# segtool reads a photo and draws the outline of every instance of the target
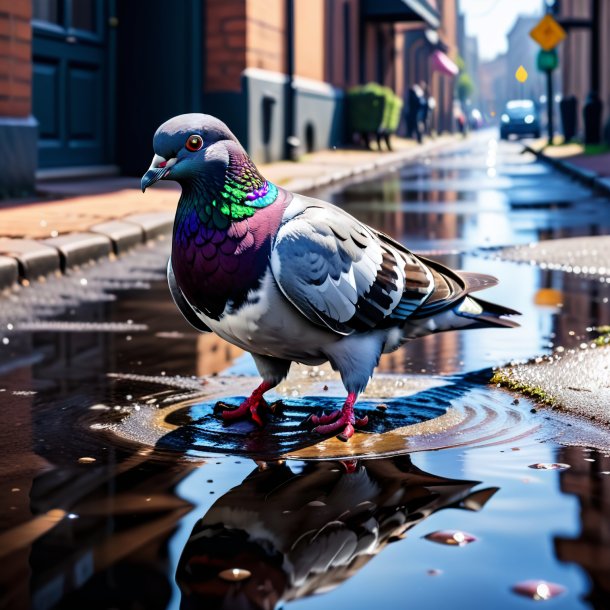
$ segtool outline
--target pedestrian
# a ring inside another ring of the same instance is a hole
[[[415,82],[408,91],[408,104],[406,116],[407,128],[407,137],[413,137],[413,133],[415,133],[415,137],[420,144],[422,141],[422,136],[419,121],[419,116],[421,108],[421,101],[423,94],[421,87]]]
[[[426,135],[428,134],[428,128],[427,121],[428,123],[429,104],[428,106],[429,98],[428,86],[425,81],[421,81],[420,86],[422,93],[420,99],[418,115],[417,120],[419,124],[419,129],[421,134]]]
[[[427,127],[427,133],[432,136],[436,135],[435,134],[433,127],[434,116],[434,112],[436,108],[436,100],[432,95],[428,95],[428,104]]]

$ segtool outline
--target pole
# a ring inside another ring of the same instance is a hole
[[[295,97],[294,86],[294,0],[285,0],[286,29],[286,60],[287,82],[285,89],[284,139],[284,155],[286,159],[292,160],[294,150],[293,149],[292,141],[294,134]]]
[[[590,77],[591,87],[591,91],[600,94],[600,17],[600,4],[599,0],[591,0],[591,60],[590,64],[591,70]]]
[[[547,81],[547,103],[548,125],[548,145],[552,145],[553,143],[554,128],[553,123],[553,89],[552,74],[552,70],[545,70]]]

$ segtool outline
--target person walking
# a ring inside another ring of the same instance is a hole
[[[422,81],[420,85],[422,93],[419,102],[419,109],[418,113],[417,120],[419,124],[419,130],[422,135],[428,135],[428,127],[429,97],[428,86],[426,82]],[[421,136],[419,140],[421,142]]]
[[[422,142],[421,126],[419,120],[422,102],[423,92],[419,84],[414,83],[409,90],[408,95],[408,104],[406,116],[407,128],[407,137],[413,137],[414,132],[418,143]]]

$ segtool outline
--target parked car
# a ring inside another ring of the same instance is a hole
[[[483,117],[481,111],[477,108],[472,108],[470,111],[470,127],[475,130],[481,128],[483,125]]]
[[[537,109],[533,101],[525,99],[523,100],[512,100],[508,102],[501,116],[500,133],[501,139],[507,139],[512,134],[519,136],[527,135],[531,135],[536,138],[540,137],[540,121]]]

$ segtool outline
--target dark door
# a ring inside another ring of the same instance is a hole
[[[109,164],[109,136],[112,132],[109,90],[107,27],[107,8],[105,0],[33,0],[33,112],[39,123],[39,167],[44,168],[92,165]]]

